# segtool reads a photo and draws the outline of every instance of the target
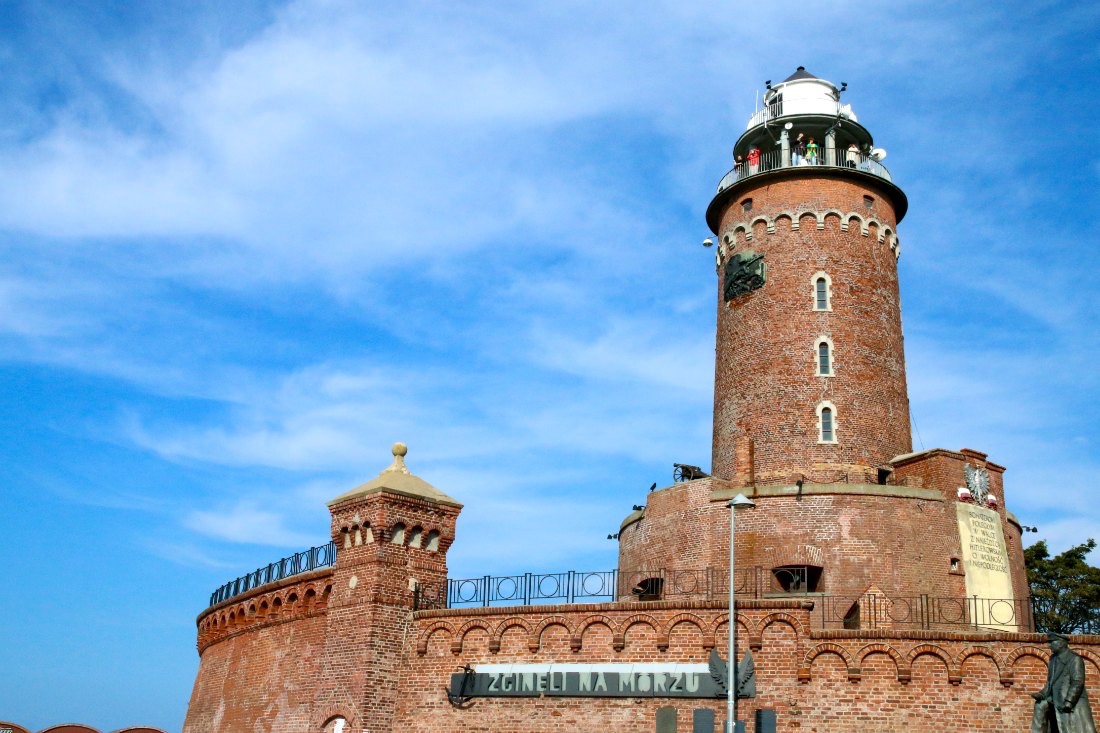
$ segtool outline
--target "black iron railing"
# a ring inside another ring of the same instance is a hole
[[[281,559],[227,583],[217,589],[211,594],[210,607],[261,585],[320,568],[335,565],[337,550],[335,544],[331,542],[326,545],[318,546]]]
[[[482,606],[524,606],[552,603],[574,604],[626,600],[727,600],[729,577],[726,569],[701,569],[659,569],[628,571],[568,571],[560,573],[495,576],[448,580],[446,585],[423,584],[414,592],[414,606],[417,610]],[[817,580],[808,572],[774,573],[759,566],[736,571],[736,592],[739,598],[799,598],[813,601],[812,623],[815,628],[883,629],[888,628],[921,629],[974,628],[1025,632],[1035,630],[1031,604],[1026,600],[934,596],[929,594],[889,597],[882,594],[839,596],[809,591],[809,585]]]
[[[525,573],[521,575],[495,576],[448,580],[446,589],[423,587],[421,597],[423,607],[458,607],[504,605],[528,605],[551,602],[567,603],[611,601],[618,598],[634,596],[645,599],[657,596],[664,598],[722,598],[728,595],[728,570],[709,569],[657,569],[629,571],[612,570],[602,571],[570,571],[546,574]],[[736,573],[738,593],[758,595],[759,578],[753,567]]]
[[[889,628],[925,629],[951,627],[965,627],[1026,632],[1034,630],[1034,620],[1031,604],[1028,600],[969,597],[945,597],[926,594],[888,597],[880,594],[866,594],[861,596],[847,596],[818,595],[813,598],[815,623],[822,628],[868,629]]]

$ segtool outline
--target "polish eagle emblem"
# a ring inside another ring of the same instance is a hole
[[[736,698],[741,699],[755,698],[756,694],[755,668],[751,650],[747,650],[737,666],[736,675]],[[712,647],[708,661],[709,671],[717,690],[716,696],[721,697],[728,696],[728,663],[720,657]]]
[[[989,493],[989,475],[986,469],[966,464],[964,468],[965,472],[967,487],[974,501],[979,504],[985,504]]]

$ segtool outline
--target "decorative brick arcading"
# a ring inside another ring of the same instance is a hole
[[[246,593],[205,610],[197,619],[198,634],[197,645],[200,655],[210,645],[239,634],[262,627],[283,623],[325,613],[331,588],[332,568],[325,568],[260,586]]]
[[[908,733],[941,733],[948,730],[1012,733],[1025,729],[1031,714],[1030,692],[1043,687],[1048,653],[1037,645],[1042,636],[981,631],[947,632],[890,629],[817,631],[810,628],[811,605],[803,601],[761,600],[738,603],[740,649],[745,650],[754,636],[758,698],[741,702],[741,715],[750,721],[758,706],[777,710],[780,732],[844,730],[855,716],[872,718],[867,730],[904,730]],[[451,707],[440,692],[454,670],[464,664],[544,664],[582,662],[705,662],[716,634],[721,635],[719,652],[724,656],[727,611],[720,602],[673,603],[668,601],[519,608],[478,608],[418,612],[414,617],[415,643],[411,643],[395,726],[411,733],[445,730],[525,731],[555,733],[563,729],[648,730],[659,706],[671,704],[682,711],[705,706],[721,717],[724,701],[592,698],[478,698],[467,706]],[[1073,637],[1071,644],[1086,660],[1088,685],[1100,690],[1100,637]],[[570,644],[501,644],[505,629],[518,624],[531,640],[539,637],[537,630],[557,629],[556,639],[570,639]],[[452,652],[452,636],[475,619],[492,629],[475,644],[464,643],[457,659]]]
[[[895,259],[900,257],[900,241],[890,226],[874,218],[865,217],[856,212],[844,213],[835,209],[823,209],[825,210],[781,211],[773,217],[759,216],[747,221],[739,221],[727,226],[723,231],[716,259],[716,265],[722,265],[735,248],[739,235],[747,242],[754,241],[754,229],[757,224],[764,224],[766,234],[776,234],[779,220],[785,220],[791,231],[800,231],[800,222],[803,217],[813,217],[816,230],[825,230],[826,217],[836,217],[842,232],[850,232],[852,219],[857,221],[857,229],[861,236],[866,237],[870,236],[871,228],[875,228],[877,241],[888,245],[895,255]]]

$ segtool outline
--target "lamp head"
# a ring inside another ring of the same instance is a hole
[[[739,493],[732,499],[728,502],[727,506],[731,508],[739,508],[754,507],[757,505],[753,501],[742,494]]]

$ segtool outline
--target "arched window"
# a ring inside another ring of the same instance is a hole
[[[425,549],[434,552],[439,550],[439,532],[435,530],[432,530],[427,533],[425,544]]]
[[[390,542],[394,544],[404,544],[405,538],[405,525],[402,523],[397,523],[392,528],[391,533]]]
[[[817,408],[819,437],[818,443],[836,443],[836,432],[837,428],[836,409],[834,405],[830,402],[826,401],[819,404]]]
[[[819,376],[832,376],[834,372],[833,357],[833,346],[829,337],[822,337],[817,340],[815,347],[815,373]]]
[[[812,278],[813,290],[813,310],[820,311],[831,311],[831,279],[825,272],[816,272]]]
[[[347,720],[341,716],[335,716],[327,721],[322,728],[323,733],[346,733]]]
[[[813,593],[818,592],[822,571],[821,567],[801,565],[773,567],[772,572],[776,583],[784,593]]]
[[[662,595],[664,579],[659,577],[649,577],[641,580],[630,592],[640,601],[647,601],[660,600]]]
[[[422,533],[422,528],[418,526],[411,528],[409,535],[409,546],[418,548],[421,547]]]

